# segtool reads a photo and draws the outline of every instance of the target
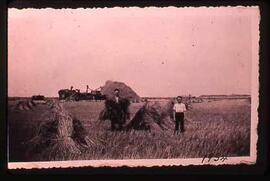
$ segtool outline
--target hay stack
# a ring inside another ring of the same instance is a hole
[[[47,100],[46,103],[50,108],[53,108],[53,106],[56,102],[53,100]]]
[[[28,101],[27,102],[28,107],[30,107],[32,109],[34,109],[32,108],[36,106],[36,103],[32,100]]]
[[[72,117],[63,107],[63,106],[58,103],[53,103],[51,109],[51,115],[49,120],[40,125],[39,130],[36,136],[28,142],[30,148],[29,153],[40,154],[41,158],[51,159],[68,158],[72,155],[80,154],[83,150],[91,145],[91,140],[87,136],[86,131],[83,126],[81,122],[77,119]]]
[[[16,105],[15,109],[18,110],[24,110],[23,105],[23,101],[19,101]]]
[[[136,130],[142,130],[159,131],[171,129],[173,129],[174,124],[172,119],[173,107],[173,102],[171,101],[156,102],[158,101],[154,102],[147,102],[135,115],[126,127],[127,130],[135,129]]]
[[[36,105],[33,101],[27,100],[29,101],[19,101],[16,106],[15,109],[18,110],[22,111],[23,110],[33,110],[33,109]]]
[[[33,110],[33,106],[31,105],[30,101],[26,101],[24,104],[25,110]]]
[[[120,97],[127,99],[128,99],[133,102],[139,102],[140,100],[140,98],[138,94],[130,87],[124,83],[122,82],[113,81],[107,80],[109,81],[106,81],[105,85],[101,87],[101,93],[107,97],[109,99],[113,97],[114,97],[114,91],[116,88],[120,90]]]

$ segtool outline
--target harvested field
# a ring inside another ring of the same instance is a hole
[[[149,103],[151,109],[147,108],[147,111],[152,110],[149,114],[151,118],[150,123],[155,120],[153,115],[158,115],[162,120],[166,122],[167,129],[153,129],[149,131],[134,129],[128,131],[114,132],[110,132],[110,121],[98,121],[100,111],[104,108],[104,102],[92,102],[88,101],[70,102],[59,103],[67,112],[68,117],[70,126],[74,130],[83,133],[82,138],[89,138],[89,146],[84,148],[78,145],[78,140],[81,136],[75,136],[77,139],[68,140],[70,137],[71,130],[67,131],[66,142],[59,143],[57,148],[70,147],[79,149],[73,152],[53,148],[47,149],[43,149],[40,153],[29,155],[26,154],[30,147],[35,144],[30,142],[39,134],[40,128],[48,123],[48,119],[53,116],[51,112],[54,104],[50,103],[46,104],[37,104],[33,110],[18,110],[14,108],[16,104],[13,99],[9,106],[8,112],[9,130],[9,161],[35,161],[87,159],[140,159],[147,158],[151,159],[162,158],[191,158],[202,157],[211,154],[214,156],[245,156],[249,155],[250,140],[250,101],[244,100],[224,100],[192,104],[192,109],[186,113],[186,132],[182,135],[173,135],[173,122],[170,122],[168,112],[166,109],[167,102]],[[144,103],[132,103],[130,107],[131,117],[134,118],[135,114],[143,107]]]

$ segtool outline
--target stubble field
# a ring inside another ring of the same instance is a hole
[[[79,154],[64,155],[60,157],[52,154],[48,157],[37,156],[27,154],[29,144],[26,143],[37,134],[39,125],[46,121],[50,114],[47,104],[37,104],[33,110],[16,110],[14,108],[18,101],[16,100],[9,101],[8,117],[9,133],[9,161],[34,161],[69,160],[114,159],[155,159],[178,158],[197,158],[207,156],[248,156],[250,147],[250,102],[245,99],[223,100],[208,102],[196,103],[192,104],[192,109],[188,110],[185,115],[185,125],[186,131],[184,134],[174,135],[173,130],[155,131],[142,131],[134,130],[130,131],[114,132],[110,131],[110,121],[98,121],[99,114],[104,106],[104,102],[92,102],[88,101],[72,102],[66,102],[62,103],[68,112],[81,121],[86,129],[88,136],[93,144],[90,148]],[[141,107],[143,103],[132,103],[130,109],[131,115],[134,115],[137,110]],[[172,127],[175,125],[171,122]]]

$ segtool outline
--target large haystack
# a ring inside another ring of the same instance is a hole
[[[101,93],[105,95],[106,95],[107,98],[110,98],[114,96],[114,91],[117,87],[120,91],[120,96],[123,98],[129,99],[130,101],[135,102],[140,101],[140,98],[136,92],[129,87],[129,86],[122,82],[110,81],[106,81],[105,85],[102,87],[101,88]]]
[[[141,108],[139,110],[132,119],[126,127],[127,130],[135,129],[136,130],[142,130],[159,131],[171,129],[173,129],[174,125],[174,123],[172,119],[173,109],[173,102],[171,101],[155,101],[153,102],[148,102]]]
[[[87,136],[86,131],[81,123],[78,119],[74,118],[65,110],[61,104],[54,102],[56,103],[51,104],[51,112],[50,116],[47,121],[40,125],[37,135],[32,139],[28,142],[29,146],[29,153],[34,154],[39,154],[41,158],[52,159],[57,159],[69,157],[72,155],[80,154],[84,149],[89,147],[92,144],[90,139]]]

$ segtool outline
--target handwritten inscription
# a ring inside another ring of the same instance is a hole
[[[228,158],[224,156],[219,157],[205,156],[204,156],[202,160],[202,163],[217,162],[226,162],[224,161],[228,160]]]

